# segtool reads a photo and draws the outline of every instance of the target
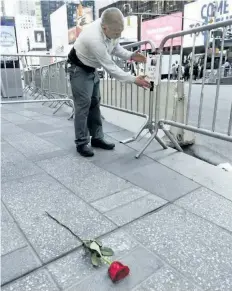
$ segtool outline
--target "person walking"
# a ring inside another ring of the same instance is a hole
[[[85,29],[81,32],[68,56],[68,72],[70,76],[70,82],[73,95],[75,114],[75,118],[74,122],[77,152],[84,157],[90,157],[94,155],[93,150],[89,147],[90,137],[91,135],[91,143],[92,147],[101,148],[107,150],[112,150],[115,146],[115,144],[107,142],[104,137],[100,109],[100,93],[99,86],[100,80],[96,71],[96,68],[102,67],[114,78],[122,82],[134,84],[140,87],[146,88],[150,88],[150,82],[146,80],[144,76],[133,76],[130,72],[126,72],[119,68],[112,59],[112,55],[116,56],[124,60],[132,60],[141,63],[146,63],[146,57],[138,52],[131,52],[120,46],[119,41],[122,32],[124,28],[124,17],[120,10],[116,8],[109,8],[104,11],[100,19],[93,22]]]

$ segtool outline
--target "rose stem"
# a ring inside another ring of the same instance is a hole
[[[75,237],[83,244],[85,244],[85,242],[76,234],[68,227],[59,221],[54,217],[52,215],[45,211],[48,216],[55,221],[60,225],[66,229]]]
[[[109,260],[103,256],[101,256],[101,259],[105,262],[110,265],[112,264],[112,261]]]

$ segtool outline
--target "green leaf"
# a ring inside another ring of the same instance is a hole
[[[94,251],[91,255],[91,261],[93,265],[94,266],[98,267],[101,263],[101,261],[100,256],[99,258],[97,252]]]
[[[90,248],[89,246],[90,250],[94,250],[95,251],[101,256],[102,256],[101,251],[99,245],[95,242],[94,241],[90,244]]]
[[[110,248],[106,247],[102,247],[101,250],[102,255],[105,256],[113,256],[114,254],[113,250]]]

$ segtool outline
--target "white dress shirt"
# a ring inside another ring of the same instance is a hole
[[[86,65],[94,68],[98,68],[102,67],[113,77],[121,82],[134,83],[136,78],[135,76],[132,76],[130,72],[126,72],[116,65],[112,59],[111,55],[114,55],[124,60],[129,60],[133,53],[121,47],[119,43],[119,39],[114,40],[107,38],[103,32],[101,25],[101,18],[92,23],[81,32],[74,44],[74,48],[78,57],[82,63]]]

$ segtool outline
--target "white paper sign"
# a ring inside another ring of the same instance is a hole
[[[148,55],[147,57],[147,61],[146,65],[145,74],[149,79],[149,80],[154,82],[155,86],[156,85],[158,84],[159,62],[160,64],[159,59],[160,59],[158,55]]]

